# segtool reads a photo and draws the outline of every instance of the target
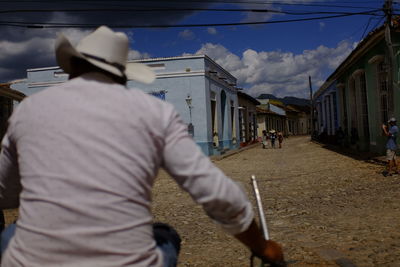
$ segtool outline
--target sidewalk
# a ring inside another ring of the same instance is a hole
[[[315,140],[311,140],[311,142],[318,144],[322,147],[341,154],[351,157],[355,159],[365,161],[382,165],[384,165],[387,163],[386,156],[384,155],[377,155],[376,153],[368,152],[362,152],[346,147],[342,147],[335,145],[322,143]]]
[[[222,155],[218,155],[210,156],[210,159],[213,161],[219,161],[226,158],[241,152],[258,146],[261,146],[261,143],[257,142],[258,143],[255,143],[248,145],[244,147],[239,147],[238,149],[230,150],[223,154]]]

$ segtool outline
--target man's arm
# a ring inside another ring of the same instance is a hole
[[[387,129],[387,125],[386,124],[382,124],[382,129],[385,135],[388,136],[389,136],[389,133]]]
[[[0,209],[6,209],[17,208],[19,205],[19,194],[21,190],[20,178],[19,173],[16,148],[15,144],[10,139],[8,134],[6,134],[3,139],[1,144],[0,161]]]
[[[257,255],[270,262],[283,260],[283,255],[280,246],[276,243],[272,241],[266,241],[263,237],[262,233],[254,221],[254,215],[252,206],[243,190],[234,182],[230,179],[226,177],[224,173],[212,164],[208,157],[206,157],[188,134],[186,125],[182,123],[179,116],[176,114],[171,120],[166,133],[166,142],[163,154],[164,163],[164,167],[168,173],[172,176],[183,189],[188,192],[197,203],[201,204],[208,215],[222,226],[222,228],[233,235]]]

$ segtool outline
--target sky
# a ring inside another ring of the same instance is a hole
[[[309,98],[309,76],[311,76],[313,90],[316,91],[336,68],[371,30],[382,25],[385,20],[385,15],[382,9],[384,1],[335,0],[289,0],[283,1],[269,0],[243,0],[135,1],[88,0],[84,1],[69,0],[20,0],[6,1],[0,0],[0,83],[26,78],[26,69],[56,66],[54,54],[54,44],[58,34],[63,33],[75,44],[83,37],[95,29],[96,25],[107,25],[118,31],[124,31],[128,36],[131,43],[130,59],[206,54],[237,78],[239,87],[243,88],[245,92],[255,97],[266,92],[279,97],[290,96]],[[396,14],[400,4],[394,1],[393,7]]]

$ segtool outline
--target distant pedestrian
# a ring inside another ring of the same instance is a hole
[[[276,137],[276,132],[275,130],[271,130],[270,132],[270,136],[269,137],[271,141],[271,147],[274,148],[275,148],[275,142],[277,135]]]
[[[279,148],[282,148],[283,136],[282,132],[278,132],[278,136]]]
[[[262,148],[265,149],[267,147],[268,135],[266,130],[263,130],[262,133],[263,134],[262,139]]]
[[[393,175],[392,174],[393,168],[395,173],[399,172],[398,171],[398,167],[396,155],[397,146],[397,142],[398,128],[396,125],[396,118],[392,118],[388,121],[388,125],[384,124],[382,126],[384,133],[388,138],[386,145],[387,166],[387,168],[383,173],[384,177]]]

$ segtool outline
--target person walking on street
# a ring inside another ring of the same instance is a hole
[[[263,134],[262,137],[262,148],[265,149],[267,147],[268,135],[266,130],[263,130],[262,133]]]
[[[384,176],[388,176],[392,175],[392,170],[395,173],[399,172],[398,171],[398,166],[396,154],[397,146],[397,142],[398,128],[396,125],[396,120],[395,118],[391,118],[388,122],[389,127],[385,124],[382,125],[382,127],[384,134],[388,137],[386,145],[387,166],[387,168],[383,173]]]
[[[279,148],[282,148],[283,136],[282,132],[278,132],[278,136]]]
[[[271,141],[271,148],[275,148],[276,132],[275,130],[271,130],[270,132],[270,136],[269,137]]]
[[[165,224],[153,224],[151,210],[151,190],[159,169],[164,168],[173,178],[197,203],[202,205],[207,214],[227,232],[231,234],[267,263],[283,264],[284,260],[281,245],[271,240],[265,240],[259,227],[255,222],[252,205],[243,190],[212,163],[201,151],[187,131],[187,127],[172,105],[136,89],[126,90],[127,79],[150,84],[155,78],[155,74],[145,64],[127,63],[129,48],[128,37],[123,33],[102,26],[82,39],[75,48],[62,34],[56,42],[56,59],[61,68],[70,75],[70,80],[28,97],[20,103],[10,118],[7,131],[2,141],[0,160],[0,208],[19,208],[19,217],[13,231],[5,231],[11,240],[6,247],[2,247],[2,267],[24,266],[176,266],[180,245],[180,237],[173,228]]]

